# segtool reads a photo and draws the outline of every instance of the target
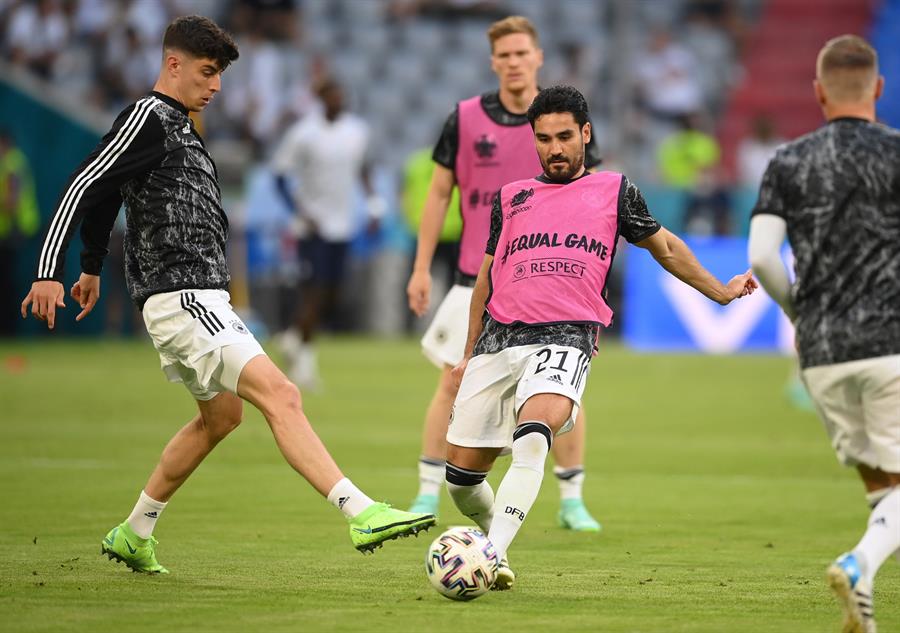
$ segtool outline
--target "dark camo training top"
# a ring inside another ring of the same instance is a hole
[[[483,317],[483,329],[473,351],[473,355],[499,352],[509,347],[536,344],[553,344],[577,348],[588,357],[592,356],[599,329],[599,325],[578,323],[563,323],[543,325],[531,325],[523,323],[506,324],[493,319],[485,309]],[[650,237],[660,230],[661,226],[652,216],[638,187],[623,176],[618,201],[618,233],[630,243],[640,242]],[[502,228],[503,215],[498,192],[493,201],[490,234],[485,252],[493,257],[497,246]],[[551,182],[543,174],[536,179],[544,182]],[[616,257],[614,247],[612,258]]]
[[[226,289],[230,280],[224,255],[229,223],[222,207],[216,167],[184,106],[167,95],[153,92],[124,109],[98,145],[71,176],[62,194],[42,247],[36,278],[63,281],[66,250],[79,224],[84,248],[81,257],[81,269],[88,274],[100,274],[112,227],[123,203],[126,209],[125,274],[129,292],[140,309],[152,294],[187,289]]]
[[[840,118],[780,148],[767,168],[754,214],[771,214],[784,218],[795,261],[796,281],[791,291],[797,318],[795,322],[801,367],[808,368],[900,353],[900,131],[856,118]]]

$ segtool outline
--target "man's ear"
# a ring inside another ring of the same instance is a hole
[[[592,135],[592,127],[589,121],[584,124],[582,128],[582,132],[583,140],[585,145],[589,143],[591,139]]]
[[[827,104],[827,96],[824,87],[818,79],[814,79],[813,83],[815,95],[818,103],[823,107]]]

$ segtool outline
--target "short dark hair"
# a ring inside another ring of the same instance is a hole
[[[589,112],[587,103],[583,95],[575,87],[563,85],[540,90],[538,94],[528,109],[527,116],[529,122],[534,129],[536,119],[543,115],[553,113],[570,113],[581,128],[589,121]]]
[[[224,71],[229,65],[239,57],[238,49],[231,36],[210,19],[202,16],[192,15],[179,17],[169,24],[165,32],[163,40],[163,48],[180,50],[196,58],[207,58],[215,61],[220,71]]]

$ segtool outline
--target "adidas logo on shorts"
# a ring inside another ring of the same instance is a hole
[[[559,373],[554,375],[547,378],[548,381],[551,382],[561,385],[563,385],[563,381]]]

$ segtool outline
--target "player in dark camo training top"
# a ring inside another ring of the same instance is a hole
[[[99,297],[100,273],[113,223],[123,202],[126,209],[126,277],[130,294],[141,311],[168,380],[184,383],[197,402],[199,413],[169,441],[129,517],[108,533],[101,546],[104,553],[140,572],[167,573],[156,558],[153,529],[167,502],[216,444],[241,423],[243,398],[262,411],[282,453],[290,465],[349,519],[352,544],[362,552],[370,551],[385,541],[426,529],[435,522],[432,515],[403,512],[373,501],[345,478],[311,427],[303,411],[299,391],[270,360],[229,304],[225,251],[228,223],[221,201],[216,168],[188,113],[202,111],[220,90],[222,73],[239,55],[231,37],[205,17],[192,16],[175,19],[164,33],[161,73],[152,91],[122,112],[96,148],[74,172],[64,190],[42,246],[35,282],[21,306],[24,318],[30,304],[33,315],[54,329],[58,308],[64,307],[63,266],[66,250],[80,222],[84,250],[81,255],[81,274],[70,295],[81,307],[78,322],[92,311]]]
[[[826,574],[845,612],[844,631],[874,632],[875,628],[872,599],[873,580],[881,564],[900,547],[900,132],[875,121],[875,103],[883,91],[876,53],[866,41],[856,36],[843,36],[829,41],[819,53],[816,68],[815,94],[828,123],[823,127],[781,147],[767,168],[751,222],[750,259],[761,284],[794,322],[802,376],[842,464],[855,466],[864,483],[871,512],[867,532],[852,551],[838,558]],[[792,247],[796,279],[792,286],[779,253],[786,235]]]

